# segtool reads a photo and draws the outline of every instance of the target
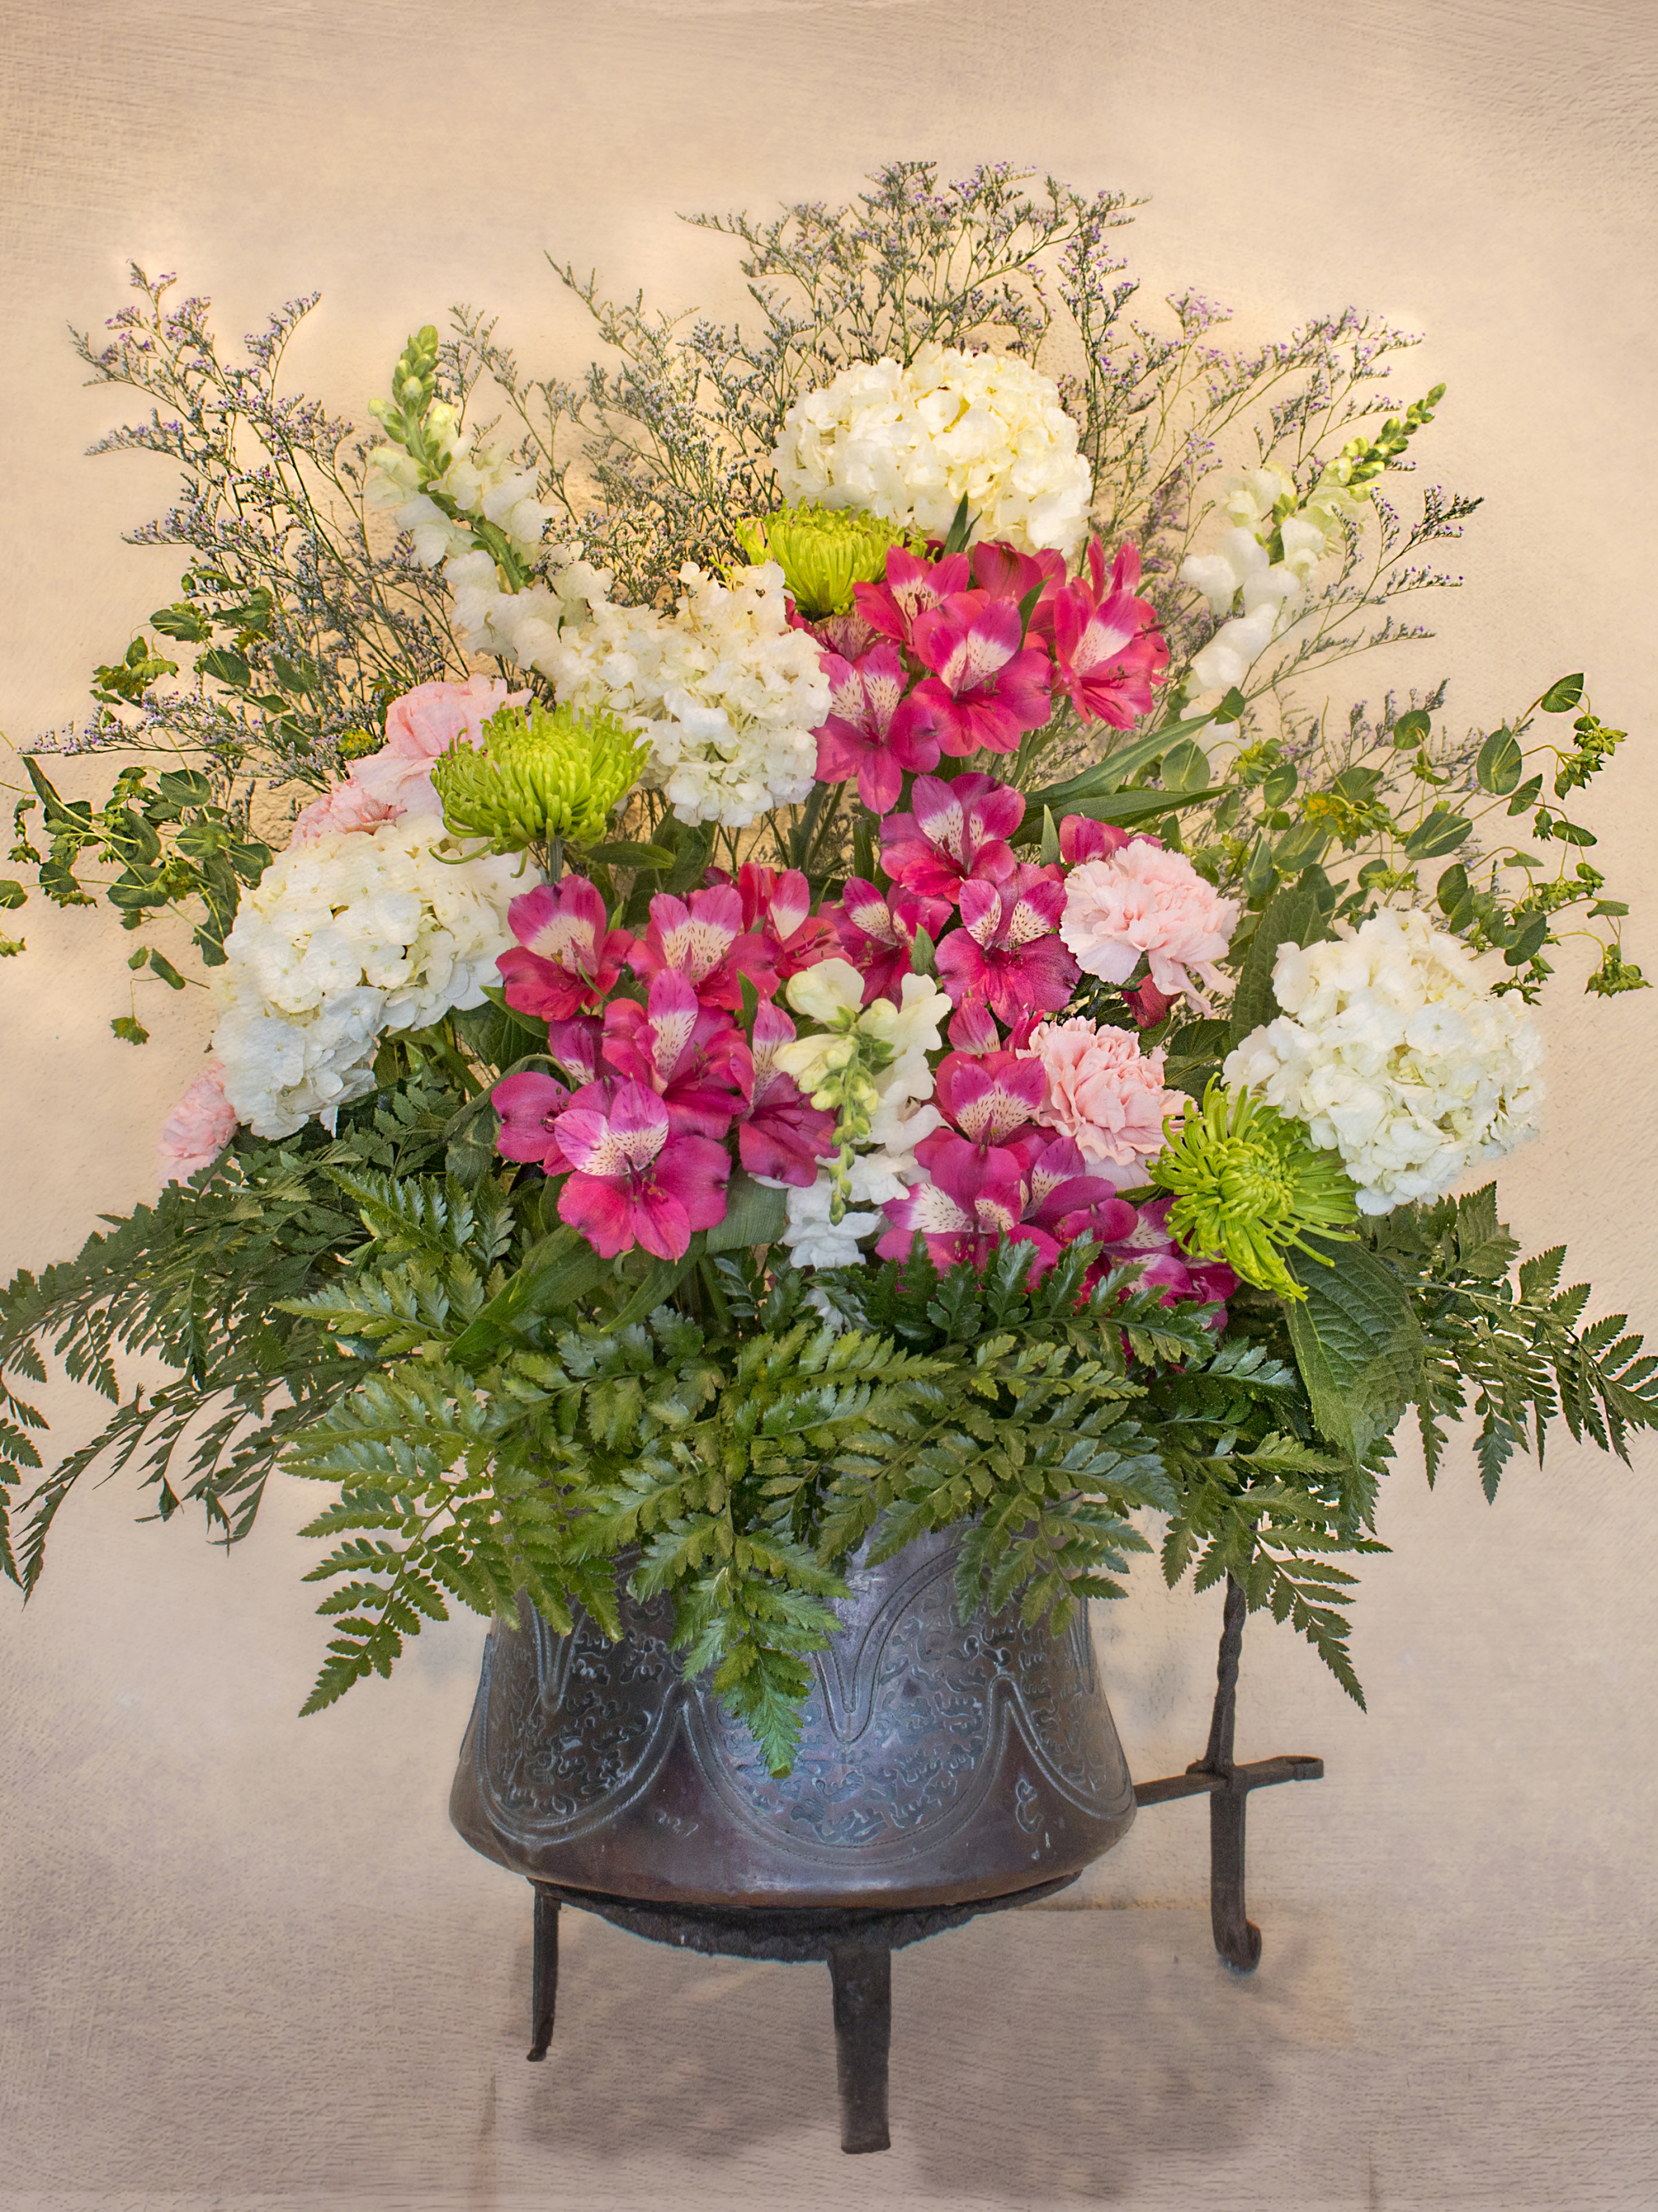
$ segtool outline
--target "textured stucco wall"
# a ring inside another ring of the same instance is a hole
[[[423,1638],[397,1679],[298,1723],[322,1633],[297,1578],[307,1498],[279,1489],[256,1536],[227,1563],[186,1528],[138,1527],[120,1480],[73,1501],[28,1613],[1,1601],[0,2205],[617,2205],[1637,2206],[1654,2202],[1653,1573],[1658,1449],[1642,1445],[1632,1472],[1564,1444],[1485,1508],[1464,1454],[1430,1498],[1405,1451],[1382,1523],[1394,1552],[1366,1569],[1354,1648],[1372,1711],[1359,1716],[1286,1630],[1250,1630],[1240,1751],[1321,1751],[1329,1778],[1254,1801],[1253,1908],[1268,1948],[1253,1984],[1228,1983],[1207,1949],[1201,1809],[1155,1809],[1086,1884],[1090,1911],[1008,1916],[900,1960],[893,2154],[848,2168],[834,2149],[827,1990],[821,1972],[673,1959],[597,1927],[571,1932],[556,2063],[524,2068],[528,1900],[449,1833],[442,1806],[483,1632],[471,1621]],[[1261,336],[1351,297],[1429,335],[1409,387],[1451,386],[1430,452],[1435,477],[1486,495],[1430,667],[1470,719],[1516,707],[1562,670],[1588,667],[1598,708],[1632,738],[1588,810],[1615,884],[1647,892],[1658,788],[1651,748],[1654,19],[1646,0],[1400,0],[1394,7],[1021,0],[125,0],[3,1],[4,160],[0,719],[15,740],[80,708],[85,677],[172,588],[172,560],[117,541],[167,495],[161,465],[78,456],[117,416],[110,395],[81,391],[62,328],[113,313],[130,256],[211,294],[226,331],[314,286],[325,300],[292,355],[296,379],[359,417],[408,330],[459,298],[493,304],[527,359],[573,368],[582,335],[542,262],[544,247],[675,307],[735,303],[730,258],[671,214],[847,193],[878,160],[925,151],[952,170],[1002,155],[1151,198],[1127,247],[1150,293],[1195,282]],[[152,991],[142,1054],[108,1036],[127,1001],[117,931],[30,909],[28,957],[0,969],[6,1137],[0,1257],[38,1267],[152,1187],[152,1133],[200,1051],[200,1013]],[[1658,1318],[1650,1236],[1655,999],[1585,1001],[1568,973],[1544,1013],[1552,1055],[1549,1131],[1503,1176],[1507,1215],[1533,1245],[1565,1236],[1607,1305]],[[1125,1741],[1141,1774],[1181,1766],[1202,1747],[1217,1605],[1150,1584],[1097,1625]],[[1658,973],[1650,908],[1631,924],[1627,949]],[[86,1407],[62,1393],[63,1436],[83,1434]]]

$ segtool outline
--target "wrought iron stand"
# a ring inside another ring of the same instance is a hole
[[[830,1970],[843,2152],[863,2153],[889,2148],[888,2093],[892,1951],[968,1922],[982,1913],[1029,1904],[1068,1886],[1076,1875],[1021,1891],[957,1905],[916,1911],[762,1907],[727,1910],[649,1904],[535,1881],[531,2061],[545,2060],[555,2029],[560,1908],[569,1903],[647,1938],[702,1953],[792,1962],[825,1961]],[[1206,1793],[1210,1798],[1212,1926],[1217,1953],[1229,1969],[1246,1975],[1260,1963],[1262,1937],[1245,1908],[1245,1826],[1248,1796],[1257,1789],[1323,1777],[1323,1761],[1313,1757],[1284,1755],[1239,1766],[1233,1760],[1237,1678],[1246,1606],[1242,1588],[1228,1577],[1211,1731],[1205,1755],[1181,1774],[1135,1785],[1140,1807]]]

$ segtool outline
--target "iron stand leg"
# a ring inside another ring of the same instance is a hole
[[[890,2148],[888,2094],[890,2015],[891,1953],[885,1944],[846,1942],[832,1945],[828,1954],[832,1985],[843,2153],[883,2152]]]
[[[1211,1732],[1204,1759],[1189,1770],[1215,1777],[1218,1785],[1211,1795],[1212,1925],[1216,1950],[1233,1972],[1248,1974],[1258,1966],[1261,1952],[1260,1930],[1248,1918],[1245,1901],[1246,1819],[1249,1783],[1236,1768],[1234,1759],[1237,1677],[1247,1604],[1242,1586],[1228,1576]]]
[[[560,1901],[537,1884],[534,1887],[531,2007],[532,2017],[532,2045],[526,2056],[531,2062],[545,2060],[554,2032],[558,1975],[558,1940]]]

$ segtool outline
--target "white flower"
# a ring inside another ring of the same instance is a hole
[[[1503,1154],[1536,1133],[1542,1087],[1535,1077],[1542,1047],[1534,1023],[1517,999],[1491,996],[1467,948],[1419,913],[1382,911],[1347,938],[1308,946],[1280,945],[1272,984],[1283,1013],[1245,1037],[1224,1063],[1223,1076],[1306,1123],[1314,1144],[1337,1150],[1357,1185],[1361,1211],[1379,1214],[1402,1202],[1437,1197],[1476,1162]]]
[[[1272,518],[1280,499],[1297,500],[1295,480],[1286,471],[1270,464],[1260,468],[1246,471],[1229,483],[1222,508],[1237,524],[1251,532],[1270,534]]]
[[[877,1212],[847,1212],[838,1224],[830,1220],[833,1186],[829,1176],[822,1174],[811,1186],[790,1186],[786,1200],[787,1222],[780,1237],[796,1267],[828,1267],[859,1265],[863,1257],[859,1241],[885,1225],[884,1216]]]
[[[478,1006],[508,942],[506,908],[522,884],[514,862],[494,855],[455,865],[437,856],[433,823],[412,818],[363,831],[328,831],[279,855],[242,901],[213,986],[222,1012],[214,1046],[224,1067],[223,1091],[240,1121],[266,1139],[290,1135],[314,1115],[329,1121],[340,1104],[370,1090],[377,1042],[386,1031],[429,1026],[448,1011]]]
[[[1193,688],[1199,693],[1241,686],[1254,663],[1271,643],[1278,622],[1278,608],[1268,605],[1248,615],[1225,622],[1193,659],[1190,667]]]
[[[772,459],[786,499],[868,512],[929,535],[943,538],[965,496],[979,537],[1007,541],[1027,551],[1052,548],[1072,557],[1087,535],[1093,488],[1086,459],[1078,451],[1078,426],[1061,407],[1057,386],[1021,359],[989,351],[968,352],[928,342],[907,369],[892,359],[850,365],[825,387],[799,395],[789,408]]]

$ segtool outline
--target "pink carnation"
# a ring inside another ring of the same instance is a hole
[[[169,1115],[161,1132],[157,1148],[167,1182],[182,1182],[216,1160],[234,1133],[239,1121],[223,1091],[223,1069],[216,1058],[195,1080]]]
[[[442,810],[430,780],[431,762],[463,736],[475,746],[482,744],[484,721],[502,706],[523,704],[531,696],[527,691],[511,692],[503,680],[474,675],[460,684],[444,681],[424,684],[391,703],[386,714],[386,743],[377,751],[357,761],[344,781],[305,810],[295,821],[290,843],[305,847],[326,833],[372,830],[380,824],[411,816],[440,816]]]
[[[1120,1189],[1142,1181],[1144,1168],[1163,1150],[1164,1119],[1184,1113],[1187,1103],[1184,1094],[1163,1088],[1164,1052],[1142,1053],[1133,1033],[1078,1018],[1040,1025],[1033,1031],[1026,1056],[1039,1061],[1047,1078],[1049,1095],[1039,1118],[1072,1139],[1087,1162]]]
[[[1137,839],[1106,858],[1091,860],[1073,868],[1067,878],[1060,937],[1084,970],[1115,984],[1127,984],[1144,955],[1149,962],[1151,980],[1162,994],[1187,993],[1203,1012],[1210,1011],[1187,970],[1193,970],[1210,989],[1222,981],[1212,963],[1227,951],[1239,913],[1238,902],[1222,899],[1184,855]]]

